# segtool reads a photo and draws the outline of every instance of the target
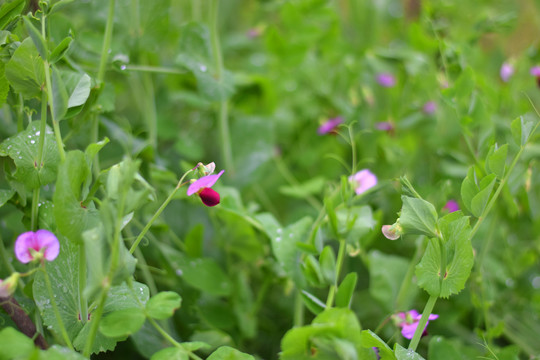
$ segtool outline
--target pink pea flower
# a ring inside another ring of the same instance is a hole
[[[508,82],[509,78],[513,75],[514,71],[514,70],[513,66],[509,63],[506,62],[502,64],[500,70],[500,76],[502,81],[504,82]]]
[[[371,188],[377,185],[377,177],[371,172],[367,169],[364,169],[348,177],[348,179],[352,184],[354,188],[357,195],[359,195],[365,192]]]
[[[402,229],[398,221],[395,224],[391,225],[383,225],[381,229],[382,232],[385,237],[390,240],[396,240],[401,237],[403,233]]]
[[[443,208],[444,209],[451,213],[452,212],[454,212],[460,210],[460,208],[458,204],[455,200],[452,199],[448,201],[447,202]]]
[[[318,135],[322,135],[330,133],[335,133],[336,128],[340,125],[343,121],[342,117],[336,117],[328,120],[318,127]]]
[[[540,66],[535,66],[530,69],[530,74],[534,76],[536,78],[537,84],[540,88]]]
[[[377,122],[375,125],[375,126],[378,130],[385,131],[389,133],[393,133],[395,128],[394,127],[393,123],[390,121],[385,121],[381,122]]]
[[[428,115],[430,115],[434,114],[437,109],[437,104],[433,101],[429,101],[425,103],[423,107],[423,112]]]
[[[392,74],[388,73],[379,73],[376,77],[376,79],[379,84],[380,85],[384,87],[391,87],[395,86],[396,81],[394,76]]]
[[[210,207],[215,206],[220,203],[220,194],[211,188],[217,181],[224,172],[222,169],[218,174],[204,176],[190,184],[187,191],[187,195],[190,196],[197,193],[205,205]]]
[[[422,315],[413,309],[407,312],[401,312],[393,316],[395,322],[397,326],[401,327],[401,332],[403,336],[407,339],[412,339],[417,328]],[[439,316],[435,314],[430,314],[422,335],[423,336],[427,334],[426,328],[429,323],[429,320],[436,320]]]
[[[29,231],[18,236],[14,248],[17,259],[22,263],[27,263],[36,259],[44,258],[49,261],[53,261],[59,254],[60,246],[58,239],[51,231],[41,229],[35,232]]]

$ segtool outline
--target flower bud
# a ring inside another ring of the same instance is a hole
[[[0,298],[4,298],[8,297],[13,294],[17,287],[17,283],[20,277],[20,273],[16,272],[12,274],[7,278],[8,279],[2,280],[0,278]]]

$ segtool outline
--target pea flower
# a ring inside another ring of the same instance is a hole
[[[393,319],[396,325],[400,327],[402,335],[407,339],[412,339],[417,328],[422,315],[414,309],[406,312],[401,312],[397,314],[392,316]],[[422,335],[423,336],[428,334],[426,330],[429,320],[436,320],[439,316],[435,314],[430,314]]]
[[[15,272],[6,279],[4,280],[0,279],[0,298],[6,298],[12,295],[15,290],[17,286],[17,283],[20,277],[19,273]]]
[[[391,134],[393,133],[395,128],[394,127],[393,123],[390,121],[385,121],[381,122],[377,122],[375,125],[376,129],[383,131],[385,131]]]
[[[343,121],[342,117],[335,117],[337,118],[332,118],[328,120],[318,127],[318,135],[322,135],[330,133],[334,133],[336,128],[340,125]]]
[[[372,172],[367,169],[364,169],[348,177],[348,179],[352,184],[354,188],[357,195],[359,195],[365,192],[377,184],[377,178]]]
[[[222,169],[218,174],[208,175],[202,177],[190,184],[187,191],[187,195],[190,196],[194,194],[198,194],[202,201],[204,205],[211,207],[216,205],[220,203],[220,194],[211,188],[217,181],[224,172]]]
[[[395,78],[392,74],[388,73],[379,73],[376,77],[376,79],[379,84],[380,85],[384,87],[391,87],[395,86],[395,82],[396,82]]]
[[[446,209],[449,213],[454,212],[460,210],[460,208],[458,204],[455,200],[452,199],[448,201],[447,202],[443,208],[444,209]]]
[[[508,82],[509,78],[513,75],[514,71],[514,70],[513,66],[509,63],[506,62],[502,64],[500,70],[500,76],[502,81],[504,82]]]
[[[17,259],[22,263],[27,263],[34,260],[38,260],[44,258],[49,261],[53,261],[59,254],[60,245],[56,236],[50,231],[42,229],[35,232],[29,231],[18,236],[14,248]]]
[[[433,101],[429,101],[425,103],[423,107],[423,112],[428,115],[430,115],[434,114],[437,108],[437,104]]]
[[[402,235],[403,231],[401,227],[397,221],[395,224],[391,225],[383,225],[381,230],[383,234],[387,239],[392,240],[396,240]]]

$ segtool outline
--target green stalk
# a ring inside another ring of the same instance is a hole
[[[172,68],[160,67],[144,65],[126,65],[125,71],[147,72],[152,73],[156,73],[172,75],[181,75],[186,74],[186,71],[176,69]]]
[[[155,221],[161,214],[166,207],[172,200],[174,196],[183,184],[183,181],[188,174],[194,170],[190,169],[184,174],[178,183],[175,188],[155,213],[150,220],[143,229],[129,250],[132,255],[135,250],[146,234],[152,225]]]
[[[346,239],[339,239],[340,243],[338,253],[336,264],[336,268],[334,284],[331,285],[329,291],[326,304],[326,308],[331,308],[333,305],[334,299],[337,289],[339,279],[344,259],[345,250],[346,246]]]
[[[429,318],[432,312],[436,302],[439,296],[430,296],[426,304],[420,320],[417,327],[408,349],[414,351],[416,351],[418,345],[423,333]]]
[[[405,306],[404,301],[408,290],[410,289],[416,266],[420,258],[423,253],[425,248],[425,243],[423,235],[417,243],[416,249],[412,260],[409,265],[408,269],[406,273],[395,301],[395,310],[402,310]]]
[[[219,104],[218,116],[219,124],[219,128],[223,158],[225,166],[230,172],[234,172],[234,167],[228,117],[228,100],[222,100]],[[212,0],[210,4],[210,33],[212,49],[216,71],[216,78],[222,83],[224,70],[223,61],[219,40],[218,27],[218,18],[219,0]]]
[[[31,228],[32,232],[37,230],[39,201],[40,188],[38,187],[33,189],[32,205],[31,212]]]
[[[79,306],[79,312],[82,324],[86,323],[88,319],[88,305],[86,296],[84,295],[84,291],[86,287],[87,266],[86,265],[86,254],[84,244],[78,244],[79,262],[79,278],[78,284]]]
[[[43,262],[43,266],[42,268],[47,289],[53,310],[59,326],[60,328],[61,335],[66,345],[69,349],[74,350],[71,342],[68,335],[63,321],[60,315],[58,308],[52,288],[51,282],[45,267],[45,263]]]
[[[304,307],[303,300],[301,295],[301,291],[297,289],[296,291],[294,309],[294,318],[293,327],[299,327],[303,325],[304,321]]]
[[[101,317],[102,317],[106,299],[111,285],[107,282],[102,289],[97,309],[92,313],[91,323],[92,323],[83,352],[83,356],[89,359],[93,343],[97,334],[98,329]]]
[[[115,0],[109,0],[108,12],[103,44],[101,54],[100,62],[97,76],[96,81],[100,87],[103,81],[107,62],[112,40],[113,28],[114,22]]]

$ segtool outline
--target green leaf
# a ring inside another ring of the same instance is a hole
[[[151,360],[189,360],[189,353],[183,349],[182,348],[174,347],[170,347],[161,350],[152,355]]]
[[[42,59],[47,60],[48,58],[48,51],[46,43],[40,32],[38,31],[27,16],[23,17],[25,27],[38,51]]]
[[[45,81],[44,70],[44,63],[31,39],[27,38],[22,42],[6,65],[5,70],[5,75],[14,91],[21,94],[26,98],[41,97],[42,87]]]
[[[84,105],[88,98],[90,94],[91,88],[91,79],[89,75],[85,74],[64,71],[62,74],[62,78],[64,79],[66,87],[69,97],[67,107],[71,108],[79,106]]]
[[[194,258],[202,256],[203,246],[204,226],[201,224],[196,224],[186,235],[184,240],[185,246],[185,251],[187,255]]]
[[[335,284],[336,280],[336,266],[335,255],[333,250],[331,246],[326,246],[321,253],[319,260],[321,272],[323,278],[327,284]]]
[[[343,208],[336,211],[336,214],[338,222],[338,228],[341,234],[346,236],[347,243],[358,249],[362,247],[361,242],[362,238],[372,230],[376,223],[373,214],[371,207],[367,205],[362,206],[355,206]]]
[[[373,331],[369,330],[362,330],[361,335],[362,345],[367,348],[370,348],[374,347],[378,348],[379,352],[380,360],[395,360],[396,358],[391,348],[377,335]]]
[[[357,282],[357,274],[354,272],[352,272],[347,274],[339,286],[337,290],[336,297],[336,307],[350,308],[350,306],[354,292]]]
[[[371,284],[378,284],[375,286],[369,286],[369,292],[372,297],[378,300],[380,304],[384,306],[386,310],[391,311],[409,266],[409,261],[405,258],[394,255],[388,255],[376,250],[370,252],[368,256],[369,262],[369,278]]]
[[[117,338],[125,337],[138,331],[143,325],[145,321],[145,316],[140,308],[129,308],[111,312],[100,321],[99,329],[101,333],[108,337]]]
[[[315,259],[313,255],[309,255],[305,257],[305,258],[302,264],[303,273],[305,277],[312,286],[317,287],[321,287],[328,284],[324,281],[319,262]]]
[[[57,11],[61,9],[70,3],[71,3],[75,0],[61,0],[54,2],[54,3],[50,8],[48,14],[49,16]]]
[[[178,262],[178,267],[177,271],[188,284],[206,293],[217,296],[225,296],[230,295],[232,287],[231,280],[218,264],[212,258],[201,258],[195,259],[181,258]]]
[[[477,184],[476,175],[475,171],[474,166],[471,166],[468,171],[467,175],[463,181],[461,187],[461,194],[462,200],[468,210],[472,212],[471,209],[471,202],[474,197],[480,190]]]
[[[416,274],[418,281],[418,285],[425,290],[432,296],[437,296],[445,298],[458,293],[464,288],[466,282],[470,275],[471,270],[474,263],[473,251],[470,239],[470,231],[469,218],[462,215],[461,211],[457,211],[449,214],[440,219],[439,224],[443,241],[438,241],[438,239],[430,239],[429,243],[424,255],[416,268]],[[441,274],[442,263],[441,256],[441,242],[446,256],[446,269],[445,274]]]
[[[532,117],[527,114],[519,117],[512,121],[511,126],[511,131],[515,141],[518,145],[522,147],[526,145],[532,132],[535,127],[535,122]]]
[[[304,303],[311,312],[316,315],[321,313],[326,307],[325,303],[323,302],[314,295],[304,290],[302,290],[301,295],[304,302]]]
[[[222,101],[231,97],[234,92],[234,79],[231,73],[227,71],[223,71],[219,79],[212,63],[210,36],[207,27],[199,23],[191,22],[182,26],[180,30],[180,53],[175,61],[180,65],[183,66],[191,71],[197,80],[198,89],[201,94],[208,99],[214,101]]]
[[[449,360],[462,359],[461,354],[458,348],[451,342],[444,338],[440,336],[433,336],[430,340],[428,348],[428,359],[433,360]]]
[[[78,246],[68,241],[62,236],[58,236],[60,244],[60,253],[54,261],[46,263],[46,270],[49,275],[53,294],[61,317],[69,337],[72,341],[76,349],[80,350],[84,348],[92,322],[84,323],[80,320],[78,287],[79,279],[79,261]],[[134,292],[125,284],[112,287],[109,292],[104,309],[104,315],[114,311],[139,307],[139,303],[145,304],[148,299],[148,289],[146,285],[134,282]],[[33,285],[33,293],[36,304],[42,316],[44,324],[58,335],[61,333],[53,308],[45,280],[42,272],[37,272]],[[92,349],[93,353],[114,349],[117,340],[106,337],[98,332]],[[89,298],[89,303],[97,300],[97,298]],[[90,319],[92,319],[92,311],[89,312]]]
[[[71,46],[73,39],[71,36],[67,36],[54,48],[50,55],[50,59],[49,62],[51,65],[56,63],[57,62],[62,59],[69,50]]]
[[[4,327],[0,332],[0,359],[26,359],[30,357],[35,348],[33,341],[28,337],[15,329],[11,327]]]
[[[2,207],[8,201],[12,198],[15,193],[15,191],[11,189],[10,190],[0,189],[0,207]]]
[[[5,76],[5,65],[1,60],[0,63],[0,108],[6,101],[9,90],[9,84]]]
[[[0,145],[0,156],[8,156],[13,159],[16,167],[16,171],[13,175],[16,180],[23,184],[29,189],[34,189],[50,183],[56,179],[59,161],[60,161],[55,139],[52,130],[47,126],[44,137],[45,144],[43,150],[42,165],[40,168],[37,163],[38,157],[40,133],[40,122],[31,122],[27,129],[3,141]]]
[[[53,118],[55,121],[59,121],[63,119],[67,111],[68,105],[68,94],[60,73],[56,67],[52,65],[52,97],[53,107],[52,105]]]
[[[82,355],[74,350],[70,350],[69,348],[54,344],[46,351],[40,352],[39,360],[85,360],[86,358]]]
[[[488,202],[494,186],[496,181],[496,174],[490,174],[482,179],[479,185],[480,191],[472,198],[470,206],[472,208],[470,209],[474,216],[479,217],[482,215],[485,208]]]
[[[161,292],[150,298],[146,305],[146,311],[149,316],[154,319],[163,320],[168,318],[172,316],[176,310],[180,308],[181,304],[181,297],[177,293],[170,291]]]
[[[340,232],[339,232],[337,216],[336,213],[332,197],[328,196],[324,198],[324,204],[326,212],[328,217],[328,221],[333,232],[334,236],[338,237]]]
[[[3,2],[0,8],[0,29],[5,29],[9,23],[10,23],[18,17],[24,9],[26,2],[25,0],[8,0]]]
[[[400,344],[396,343],[394,347],[394,351],[396,359],[399,360],[424,360],[424,358],[414,351],[412,350],[407,349],[401,346]]]
[[[66,152],[66,159],[60,166],[58,173],[58,178],[56,184],[56,190],[53,196],[53,201],[55,206],[54,211],[59,231],[71,241],[81,244],[83,240],[82,236],[84,231],[94,228],[99,220],[99,215],[97,211],[93,206],[83,207],[82,204],[83,198],[82,193],[88,191],[83,185],[88,183],[88,178],[92,176],[84,152],[77,150]]]
[[[405,196],[401,196],[403,204],[399,221],[405,235],[406,234],[410,234],[425,235],[429,237],[437,237],[437,212],[432,204],[422,199]]]
[[[504,178],[505,167],[508,149],[508,144],[505,144],[498,148],[494,145],[490,151],[489,155],[488,155],[486,160],[488,169],[492,172],[500,179]]]
[[[298,198],[304,198],[311,195],[320,193],[325,183],[325,179],[322,177],[315,177],[305,182],[297,185],[284,185],[279,188],[280,193],[291,197]]]
[[[256,360],[253,356],[239,351],[233,348],[227,346],[223,346],[219,348],[208,357],[207,360]]]

